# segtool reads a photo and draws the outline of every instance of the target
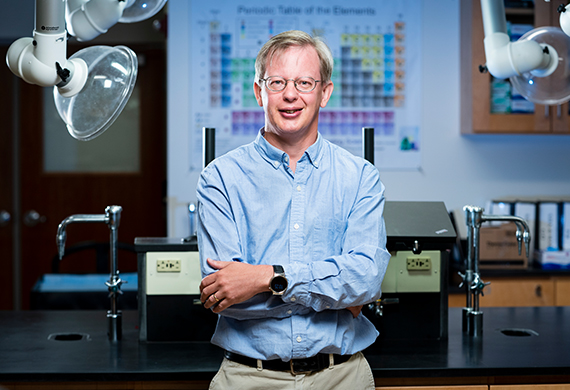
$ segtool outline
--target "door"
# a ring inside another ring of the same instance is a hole
[[[62,144],[53,140],[47,129],[46,112],[43,105],[52,104],[50,94],[41,88],[18,81],[20,85],[20,210],[22,218],[20,258],[21,280],[21,308],[29,309],[31,289],[40,276],[52,271],[52,260],[57,252],[55,241],[58,224],[71,214],[103,214],[107,205],[119,205],[123,207],[118,233],[119,241],[132,245],[135,237],[160,237],[166,235],[165,184],[166,176],[165,150],[166,138],[166,72],[164,47],[152,48],[129,45],[138,54],[139,64],[136,88],[125,109],[115,124],[98,138],[88,142],[72,140],[72,146],[82,163],[70,167],[51,160],[66,155],[67,151],[60,150]],[[109,242],[109,228],[104,224],[73,224],[68,226],[66,248],[86,241]],[[97,270],[94,256],[86,251],[83,256],[73,255],[59,263],[59,273],[93,273]],[[118,268],[121,273],[136,271],[136,254],[120,251],[118,257]],[[133,132],[131,140],[118,147],[111,132]],[[95,141],[102,143],[103,154],[94,161],[84,157],[95,149]],[[109,161],[118,157],[120,166],[123,155],[133,156],[125,167],[109,165]],[[70,138],[62,122],[60,132],[65,133],[67,144]],[[127,111],[135,117],[121,121]],[[69,48],[69,56],[75,50]]]

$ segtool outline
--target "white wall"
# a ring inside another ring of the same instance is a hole
[[[485,202],[493,198],[509,196],[570,195],[570,136],[545,136],[517,135],[501,136],[485,135],[463,136],[460,130],[460,50],[459,0],[421,0],[422,10],[422,95],[423,101],[421,131],[422,167],[421,171],[381,171],[381,177],[387,188],[387,200],[424,201],[444,201],[449,210],[459,209],[468,204],[484,206]],[[185,203],[195,199],[195,193],[187,190],[189,182],[195,187],[196,178],[184,172],[188,159],[184,154],[189,125],[184,113],[188,105],[188,91],[180,87],[186,83],[188,78],[183,72],[188,60],[188,42],[178,37],[187,37],[188,0],[169,0],[169,133],[168,148],[169,237],[188,235]]]

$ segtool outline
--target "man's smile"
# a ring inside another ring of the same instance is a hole
[[[294,115],[302,111],[304,109],[300,108],[294,108],[292,109],[279,109],[279,113],[280,112],[287,115]]]

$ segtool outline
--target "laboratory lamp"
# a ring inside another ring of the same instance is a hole
[[[67,0],[66,13],[66,18],[69,33],[80,41],[88,41],[108,31],[108,29],[118,22],[125,23],[132,23],[144,20],[149,18],[156,14],[163,7],[167,0]]]
[[[79,51],[67,60],[67,45],[68,33],[81,41],[90,40],[103,33],[118,22],[131,23],[151,17],[161,9],[167,0],[36,0],[35,25],[32,38],[27,37],[18,39],[9,47],[6,58],[7,65],[14,74],[28,83],[46,87],[54,87],[54,100],[58,113],[66,125],[69,132],[74,138],[85,141],[95,138],[109,128],[122,111],[132,93],[136,81],[138,66],[136,54],[126,46],[92,46]]]
[[[561,28],[564,32],[565,34],[570,36],[570,12],[566,12],[570,10],[570,9],[567,9],[568,5],[559,4],[558,11],[560,13],[560,17],[559,20]]]
[[[509,78],[511,82],[522,96],[528,100],[538,104],[549,105],[556,105],[564,103],[570,100],[570,39],[561,29],[553,27],[542,27],[531,30],[515,42],[511,42],[507,32],[504,2],[495,0],[481,0],[481,5],[485,37],[484,42],[486,61],[486,67],[490,74],[499,79]]]

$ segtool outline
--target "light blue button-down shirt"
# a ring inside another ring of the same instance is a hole
[[[287,154],[270,145],[264,138],[262,129],[254,142],[236,149],[216,159],[203,170],[197,188],[199,207],[198,240],[203,277],[215,271],[207,264],[206,259],[246,262],[252,264],[281,264],[290,285],[283,296],[273,296],[270,292],[258,294],[246,302],[229,307],[221,313],[212,342],[227,350],[257,359],[289,359],[309,357],[320,353],[353,354],[371,345],[379,334],[373,324],[361,313],[356,319],[347,308],[372,302],[381,296],[380,288],[390,256],[386,249],[386,232],[382,214],[384,206],[384,187],[374,166],[324,139],[320,136],[297,163],[295,173],[289,167]]]

